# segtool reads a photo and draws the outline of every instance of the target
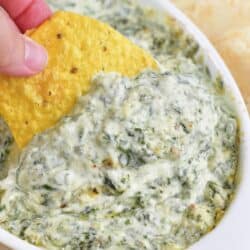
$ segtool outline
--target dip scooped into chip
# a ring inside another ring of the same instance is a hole
[[[137,74],[145,68],[157,68],[157,63],[151,56],[108,25],[89,17],[77,15],[73,13],[60,11],[38,28],[29,32],[29,36],[47,49],[49,54],[49,60],[47,68],[41,73],[35,76],[27,78],[18,78],[0,75],[0,113],[8,124],[19,147],[25,146],[32,138],[36,134],[52,126],[63,116],[70,112],[78,97],[88,91],[90,87],[91,80],[95,74],[101,71],[108,72],[118,72],[126,76],[133,76]]]

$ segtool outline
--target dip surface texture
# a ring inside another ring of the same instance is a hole
[[[230,100],[224,95],[223,86],[220,80],[213,81],[205,67],[194,60],[198,45],[184,34],[172,19],[124,0],[107,0],[61,1],[49,0],[51,6],[55,9],[71,10],[97,18],[110,24],[140,46],[150,52],[160,62],[161,72],[146,70],[134,78],[123,77],[116,73],[105,74],[100,72],[93,80],[91,92],[81,98],[71,114],[65,117],[53,128],[36,136],[30,144],[21,152],[10,153],[12,138],[4,122],[0,122],[0,168],[10,168],[8,177],[0,181],[0,226],[21,238],[46,249],[83,250],[87,249],[134,250],[140,249],[151,250],[179,250],[187,248],[215,227],[229,205],[235,190],[235,178],[238,162],[238,127],[236,115],[230,107]]]

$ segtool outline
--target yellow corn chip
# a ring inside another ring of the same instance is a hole
[[[0,113],[4,118],[8,124],[18,145],[21,147],[25,146],[34,135],[52,126],[63,116],[71,110],[79,96],[89,90],[91,79],[96,73],[101,71],[108,72],[119,72],[124,75],[129,76],[133,76],[137,74],[142,70],[146,68],[157,68],[157,65],[153,58],[142,49],[138,47],[108,25],[91,18],[67,12],[57,12],[51,19],[47,21],[38,28],[29,32],[30,37],[41,44],[48,50],[49,56],[49,62],[47,68],[41,73],[35,76],[27,78],[19,78],[4,76],[0,76]]]

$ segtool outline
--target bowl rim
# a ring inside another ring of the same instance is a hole
[[[240,175],[241,175],[236,196],[233,201],[228,210],[219,224],[214,230],[205,236],[198,242],[191,247],[190,250],[223,250],[221,249],[234,250],[240,248],[244,250],[249,248],[250,244],[250,238],[248,234],[250,219],[250,166],[248,166],[250,163],[250,121],[248,112],[242,96],[236,83],[229,70],[216,50],[207,38],[191,20],[168,0],[138,0],[150,6],[165,11],[178,22],[186,33],[191,35],[195,41],[197,41],[204,56],[205,62],[213,75],[218,73],[222,78],[226,89],[233,95],[233,101],[240,123]],[[41,249],[26,242],[13,235],[1,228],[0,229],[0,242],[13,249],[24,250],[37,250]]]

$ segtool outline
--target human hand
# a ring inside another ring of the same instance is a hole
[[[34,42],[29,38],[21,33],[29,29],[34,28],[41,24],[45,20],[50,17],[52,13],[49,8],[45,0],[0,0],[0,73],[16,76],[28,76],[33,75],[43,70],[47,63],[48,57],[46,50],[38,44]]]

